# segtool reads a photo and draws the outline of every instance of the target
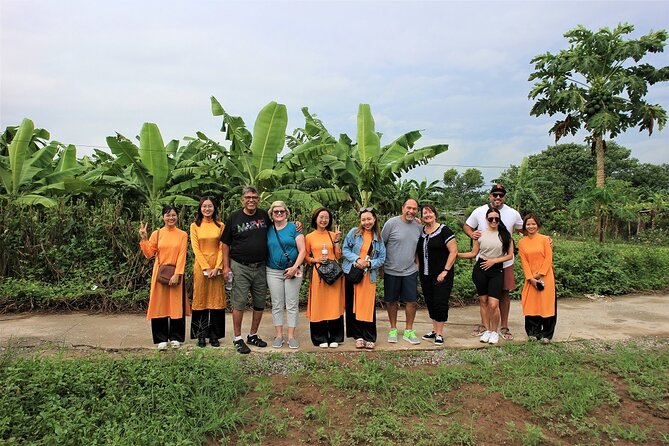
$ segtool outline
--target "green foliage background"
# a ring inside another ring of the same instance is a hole
[[[20,206],[0,199],[0,312],[54,309],[83,309],[99,311],[143,310],[147,304],[152,261],[147,261],[139,251],[137,230],[140,221],[151,221],[154,228],[158,225],[147,206],[134,209],[125,209],[120,201],[103,200],[98,204],[90,204],[83,200],[68,203],[63,201],[50,208]],[[572,296],[586,293],[621,294],[639,291],[663,289],[669,285],[669,247],[638,244],[602,244],[584,241],[570,241],[557,237],[554,241],[556,281],[559,296]],[[471,276],[473,261],[457,262],[452,302],[465,303],[476,298]],[[469,239],[461,233],[462,217],[445,216],[441,219],[459,235],[459,251],[469,251]],[[356,211],[341,211],[335,213],[335,219],[344,233],[358,224]],[[195,208],[183,206],[179,215],[179,227],[187,229],[195,214]],[[310,231],[310,216],[302,216],[305,233]],[[518,262],[516,269],[517,283],[522,284],[522,271]],[[302,288],[301,302],[306,303],[307,281]],[[379,298],[383,292],[383,283],[379,280],[377,290]],[[380,224],[394,215],[380,215]],[[189,252],[188,275],[194,257]]]

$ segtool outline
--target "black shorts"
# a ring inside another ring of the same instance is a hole
[[[417,283],[418,271],[407,276],[396,276],[386,273],[384,275],[384,302],[396,302],[400,301],[406,303],[417,302]]]
[[[472,278],[479,296],[487,295],[488,296],[496,299],[500,299],[503,293],[504,278],[503,263],[497,263],[487,270],[481,269],[481,264],[485,259],[479,259],[473,269],[472,274]]]

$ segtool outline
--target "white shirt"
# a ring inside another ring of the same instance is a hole
[[[502,221],[511,234],[517,229],[522,229],[523,223],[522,218],[518,211],[504,204],[498,211]],[[488,223],[486,218],[486,214],[490,206],[487,204],[476,208],[468,218],[465,223],[473,229],[483,231],[488,229]],[[513,265],[514,259],[512,259],[503,263],[504,268]]]

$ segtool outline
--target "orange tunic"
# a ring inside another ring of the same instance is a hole
[[[520,239],[518,246],[525,279],[521,297],[524,316],[533,316],[550,317],[555,315],[555,302],[556,296],[555,281],[552,262],[552,250],[549,237],[538,233],[531,238],[527,236]],[[533,277],[536,273],[543,274],[542,280],[546,283],[543,291],[539,291],[532,285],[527,280]]]
[[[147,319],[167,317],[178,319],[184,317],[184,300],[183,291],[184,281],[183,276],[185,268],[188,236],[186,232],[174,227],[164,227],[153,232],[148,240],[140,240],[140,248],[147,259],[156,256],[151,281],[150,298],[147,313]],[[182,279],[178,286],[170,286],[162,284],[157,281],[157,274],[159,267],[159,259],[161,264],[176,264],[176,274],[182,274]],[[189,308],[186,304],[186,315],[189,315]]]
[[[372,283],[370,278],[371,274],[368,273],[363,276],[362,282],[354,285],[354,291],[353,310],[357,320],[368,322],[373,322],[373,318],[375,309],[376,283]],[[373,238],[372,232],[367,231],[363,231],[363,241],[359,256],[360,259],[364,259],[366,256]]]
[[[193,269],[193,289],[192,310],[221,309],[226,308],[226,298],[224,288],[225,279],[222,275],[212,278],[204,277],[203,270],[218,268],[223,269],[223,261],[222,244],[220,237],[224,227],[222,223],[218,226],[213,222],[203,221],[199,227],[193,222],[190,227],[190,234],[191,246],[195,257]]]
[[[308,319],[312,322],[318,322],[337,319],[344,314],[344,280],[343,276],[333,284],[329,285],[319,277],[314,264],[312,271],[308,297],[307,314]],[[313,263],[310,258],[320,259],[323,245],[324,243],[328,250],[328,258],[335,261],[341,257],[341,249],[333,247],[334,233],[325,231],[320,231],[316,230],[306,235],[305,240],[308,263]]]

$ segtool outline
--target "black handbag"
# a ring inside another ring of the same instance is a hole
[[[324,262],[319,264],[316,269],[321,279],[325,281],[329,285],[333,284],[343,275],[343,271],[340,265],[337,261],[331,260],[327,260]]]
[[[318,273],[321,279],[325,281],[329,285],[334,284],[344,273],[342,268],[340,264],[335,260],[327,260],[323,262],[316,266],[316,270]],[[334,250],[335,245],[328,231],[328,238],[329,236]]]
[[[353,284],[357,284],[361,282],[365,274],[365,270],[364,269],[360,269],[353,266],[352,265],[349,273],[345,273],[346,280],[351,283]]]
[[[361,282],[367,270],[366,268],[364,269],[356,268],[355,266],[351,265],[350,271],[347,273],[345,275],[347,281],[353,284],[357,284]],[[367,256],[371,258],[372,254],[373,240],[369,247],[367,254]]]

